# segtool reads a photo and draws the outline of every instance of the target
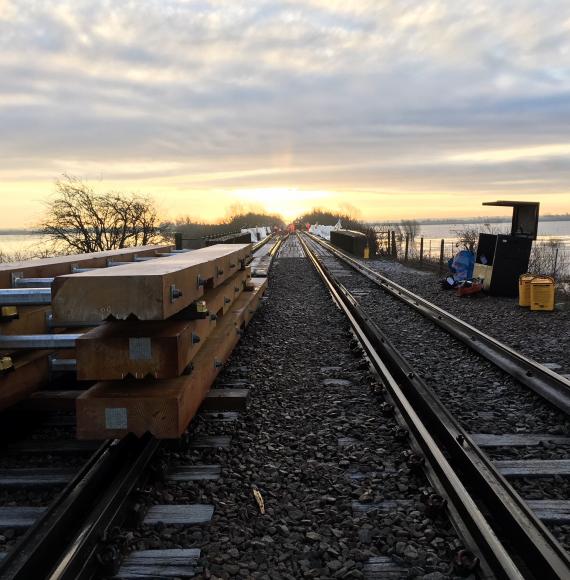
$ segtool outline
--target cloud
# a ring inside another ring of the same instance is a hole
[[[3,134],[0,150],[0,179],[48,182],[65,170],[122,182],[154,180],[179,188],[191,185],[234,189],[297,187],[324,191],[373,190],[446,191],[528,191],[539,183],[553,192],[568,193],[570,93],[570,6],[564,1],[502,0],[459,3],[449,0],[351,3],[327,0],[233,2],[229,0],[195,1],[110,1],[12,2],[0,1],[0,124]]]

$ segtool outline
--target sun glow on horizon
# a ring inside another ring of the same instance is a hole
[[[331,202],[334,194],[330,191],[319,190],[315,191],[296,188],[271,187],[269,188],[239,189],[232,191],[230,195],[238,203],[242,203],[249,206],[254,207],[258,206],[269,213],[278,214],[283,217],[286,221],[290,221],[306,212],[321,205],[329,206]]]

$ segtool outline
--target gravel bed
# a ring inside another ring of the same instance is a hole
[[[0,446],[0,470],[14,468],[30,468],[34,467],[43,468],[69,468],[73,467],[78,469],[84,465],[91,452],[72,454],[74,455],[51,453],[27,455],[23,453],[19,455],[3,455]],[[30,507],[48,507],[57,495],[64,487],[60,485],[36,489],[18,489],[12,488],[0,489],[0,506],[7,507],[25,506]],[[56,440],[71,440],[75,438],[75,431],[73,427],[40,427],[27,433],[25,438],[32,441]],[[0,552],[11,550],[26,531],[19,529],[0,530]]]
[[[440,281],[442,277],[432,272],[418,270],[389,260],[370,260],[363,263],[394,281],[508,345],[541,363],[552,362],[559,364],[562,368],[558,372],[570,374],[570,309],[556,310],[552,312],[534,311],[518,306],[518,300],[514,298],[496,297],[483,294],[460,298],[452,291],[441,289]]]
[[[38,454],[3,454],[1,445],[0,448],[0,469],[4,468],[33,467],[81,467],[92,452],[90,451],[72,454],[58,454],[57,452]],[[36,441],[66,441],[75,440],[76,436],[75,431],[75,427],[71,426],[56,427],[54,426],[45,426],[34,429],[23,436],[21,440]]]
[[[212,523],[201,528],[143,527],[123,536],[123,550],[198,546],[203,552],[201,578],[364,578],[363,565],[373,555],[389,555],[409,571],[403,577],[447,578],[453,553],[463,545],[447,520],[435,521],[425,516],[421,495],[432,490],[422,474],[410,473],[402,456],[409,446],[394,438],[395,419],[383,417],[379,409],[382,402],[362,365],[348,347],[350,335],[343,315],[338,311],[307,260],[296,258],[277,259],[271,274],[269,299],[263,303],[219,381],[246,380],[251,384],[248,410],[234,423],[195,422],[195,432],[232,434],[231,450],[165,451],[165,456],[171,464],[220,463],[224,472],[218,481],[148,487],[139,492],[147,503],[213,503],[216,509]],[[358,514],[352,511],[352,501],[379,502],[389,499],[412,500],[409,507]],[[255,486],[264,498],[266,513],[262,516],[251,491]],[[356,469],[362,473],[359,479],[350,476]]]
[[[570,423],[566,416],[550,406],[535,394],[503,372],[397,299],[384,292],[374,283],[327,253],[323,260],[349,291],[353,292],[361,305],[428,385],[432,387],[446,405],[469,432],[502,434],[509,433],[535,433],[570,434]]]
[[[7,530],[0,530],[0,552],[9,552],[18,542],[25,532],[24,530],[5,529]]]
[[[544,433],[566,435],[570,434],[570,423],[567,417],[506,374],[468,349],[461,343],[395,298],[382,291],[373,283],[320,248],[319,255],[349,291],[354,292],[360,304],[446,405],[467,431],[474,433]],[[540,498],[570,499],[568,479],[563,477],[539,479],[519,478],[513,480],[513,484],[523,498],[534,499]],[[503,448],[486,451],[495,459],[569,459],[569,447],[552,443],[537,447]],[[550,526],[553,532],[564,545],[568,547],[568,535],[561,526]],[[420,276],[427,278],[433,275],[420,272]],[[402,265],[390,263],[394,267]]]

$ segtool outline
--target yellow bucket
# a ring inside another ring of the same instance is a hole
[[[530,286],[530,303],[531,310],[535,310],[550,311],[554,310],[555,296],[555,282],[553,277],[549,276],[537,276],[532,279]]]
[[[534,275],[526,273],[528,274],[522,274],[519,278],[519,306],[526,307],[531,305],[530,298],[531,282],[534,278]]]
[[[369,259],[370,255],[370,250],[368,246],[367,245],[364,249],[363,255],[364,259]]]

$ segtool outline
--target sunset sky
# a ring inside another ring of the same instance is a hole
[[[496,208],[481,208],[481,202],[496,199],[538,200],[543,214],[570,212],[570,3],[566,0],[389,1],[359,2],[324,0],[283,1],[59,1],[0,0],[0,228],[32,225],[56,178],[65,172],[86,179],[100,189],[130,190],[155,195],[165,218],[187,215],[203,219],[220,218],[233,203],[261,205],[290,218],[314,206],[336,208],[345,203],[356,207],[365,220],[501,214]]]

